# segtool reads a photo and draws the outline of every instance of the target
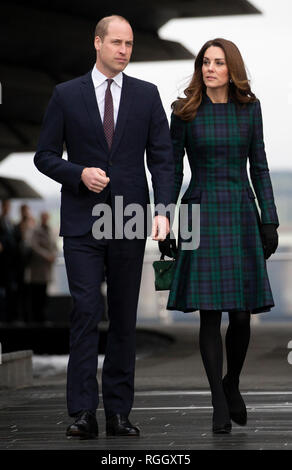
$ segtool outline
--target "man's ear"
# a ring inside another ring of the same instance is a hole
[[[98,36],[96,36],[94,40],[94,46],[97,52],[98,50],[99,52],[100,48],[102,41],[100,37]]]

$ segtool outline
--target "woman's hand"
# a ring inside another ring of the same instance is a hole
[[[159,249],[162,255],[165,256],[172,258],[176,256],[178,250],[177,249],[176,242],[175,238],[170,238],[170,234],[168,234],[165,240],[161,241],[158,242]]]
[[[278,246],[278,240],[277,225],[273,224],[262,224],[260,228],[260,230],[262,241],[264,251],[264,255],[265,259],[268,259],[276,250]]]

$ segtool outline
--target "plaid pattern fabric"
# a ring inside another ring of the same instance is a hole
[[[174,276],[166,309],[188,312],[202,309],[206,310],[239,311],[244,310],[253,313],[268,311],[274,306],[273,298],[268,278],[259,229],[260,223],[273,223],[279,225],[264,147],[260,101],[241,107],[232,102],[215,104],[205,95],[194,120],[185,123],[173,114],[171,120],[171,131],[176,169],[173,199],[177,203],[183,179],[183,158],[186,149],[192,174],[190,183],[182,198],[182,202],[189,205],[190,213],[192,203],[200,204],[200,246],[194,250],[182,250],[180,237],[178,241],[179,249]],[[247,159],[249,159],[251,179],[261,212],[261,220],[258,212],[253,191],[250,186],[247,171]],[[189,219],[189,230],[193,221]]]

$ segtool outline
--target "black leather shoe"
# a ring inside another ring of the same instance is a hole
[[[84,410],[79,413],[76,418],[73,424],[68,427],[66,432],[66,436],[71,437],[78,437],[81,439],[95,439],[98,435],[98,426],[95,414],[88,410]]]
[[[247,413],[246,406],[242,397],[239,391],[237,384],[234,384],[229,381],[227,375],[223,379],[223,387],[226,398],[228,405],[231,419],[237,424],[242,426],[246,425],[247,421]]]
[[[112,416],[106,420],[106,432],[107,436],[139,436],[140,434],[140,430],[136,427],[131,424],[127,416],[117,414],[113,416]]]

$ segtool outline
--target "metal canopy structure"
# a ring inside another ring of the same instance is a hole
[[[36,198],[41,199],[42,197],[39,193],[26,182],[20,179],[9,178],[7,177],[0,177],[0,200],[7,199],[23,199],[25,198],[30,199],[34,199]]]
[[[93,0],[28,0],[24,1],[10,0],[1,2],[0,65],[0,81],[2,85],[2,103],[0,107],[0,160],[13,152],[23,152],[35,150],[43,115],[54,86],[58,83],[86,73],[95,61],[95,51],[93,47],[93,36],[95,25],[100,18],[115,13],[126,17],[134,28],[135,44],[131,61],[151,61],[192,59],[193,55],[179,43],[160,39],[158,35],[159,28],[171,19],[223,15],[257,14],[261,12],[245,0],[135,0],[108,0],[104,2]]]

